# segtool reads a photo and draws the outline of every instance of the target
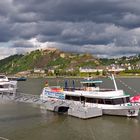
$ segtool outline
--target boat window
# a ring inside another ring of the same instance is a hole
[[[130,102],[130,98],[128,97],[126,97],[126,103]]]
[[[103,99],[91,98],[86,98],[86,102],[93,103],[104,104],[104,100]]]
[[[93,103],[97,103],[97,99],[93,98],[86,98],[86,102]]]
[[[70,100],[71,99],[70,96],[66,95],[65,98],[65,99]]]
[[[83,101],[85,101],[85,97],[84,96],[80,96],[80,100]]]
[[[98,99],[98,103],[100,104],[104,104],[104,100],[102,99]]]
[[[7,77],[3,76],[0,76],[0,79],[5,79]]]
[[[118,99],[113,99],[113,103],[114,105],[119,104],[123,104],[124,103],[123,98],[116,98]]]
[[[71,96],[71,100],[78,101],[80,101],[80,97],[76,96]]]
[[[72,96],[66,95],[65,99],[69,100],[80,101],[80,97],[78,96]]]
[[[93,83],[89,84],[89,87],[95,87],[97,86]]]
[[[0,85],[0,88],[4,88],[3,85]]]
[[[112,100],[110,99],[105,99],[105,104],[112,104]]]
[[[89,87],[95,87],[97,86],[93,83],[87,83],[82,86]]]
[[[86,98],[86,102],[93,103],[93,98]]]

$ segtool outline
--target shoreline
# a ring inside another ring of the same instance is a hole
[[[77,79],[86,78],[86,75],[85,77],[83,76],[24,76],[27,78],[35,78],[33,79],[38,78],[51,78],[49,79],[53,78],[51,79],[60,78],[67,78],[67,79],[71,78],[72,80],[72,78]],[[126,75],[128,76],[124,75],[115,75],[115,78],[140,78],[140,75]],[[94,76],[91,78],[110,78],[107,76]]]

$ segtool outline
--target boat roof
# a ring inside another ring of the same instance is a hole
[[[17,85],[17,81],[0,81],[0,85]]]
[[[98,83],[102,83],[104,81],[100,80],[85,80],[81,81],[82,84],[91,83],[95,83],[93,84]]]
[[[95,94],[87,93],[82,93],[82,94],[78,92],[77,93],[66,91],[62,93],[66,94],[64,95],[75,96],[80,96],[78,97],[83,96],[89,98],[93,98],[106,99],[114,99],[121,98],[130,97],[130,95],[122,94],[124,95],[114,95],[116,96],[108,95],[107,96]]]
[[[4,75],[0,75],[0,82],[8,82],[9,81],[7,77]]]
[[[115,99],[119,98],[130,97],[130,95],[124,95],[120,96],[110,97],[110,99]]]

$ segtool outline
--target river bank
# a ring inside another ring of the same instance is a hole
[[[75,79],[78,78],[76,79],[86,78],[86,76],[29,76],[26,78],[53,78],[51,79],[58,78],[68,78],[73,79],[71,78]],[[140,78],[140,75],[113,75],[117,78]],[[94,75],[96,76],[92,76],[92,78],[109,78],[109,76],[98,76]]]
[[[19,77],[20,76],[10,75],[6,75],[9,77],[15,78],[15,79],[23,77],[26,78],[34,78],[32,79],[37,78],[46,78],[53,79],[57,78],[62,79],[80,79],[89,77],[87,76],[66,76],[68,75],[62,76],[53,76],[39,75],[23,75]],[[114,74],[115,78],[140,78],[140,75],[135,75],[137,74],[133,75],[135,74],[123,75]],[[109,78],[111,75],[104,76],[102,75],[93,75],[90,77],[95,78]]]

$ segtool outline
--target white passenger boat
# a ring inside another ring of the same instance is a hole
[[[12,94],[16,93],[17,87],[17,81],[9,81],[8,78],[4,75],[0,75],[0,94],[7,92],[5,93],[11,93]]]
[[[123,90],[118,90],[113,74],[112,77],[114,83],[115,89],[100,89],[97,85],[102,83],[102,81],[98,80],[87,79],[80,82],[83,86],[81,88],[77,88],[73,87],[74,88],[68,88],[66,83],[66,88],[54,87],[45,86],[43,90],[41,96],[40,96],[43,101],[52,99],[57,102],[58,101],[62,100],[68,103],[71,101],[73,101],[82,104],[86,107],[94,107],[101,108],[104,115],[105,114],[109,115],[113,115],[130,116],[128,117],[134,116],[138,116],[139,114],[140,105],[135,103],[131,103],[130,100],[130,95],[125,94]]]

